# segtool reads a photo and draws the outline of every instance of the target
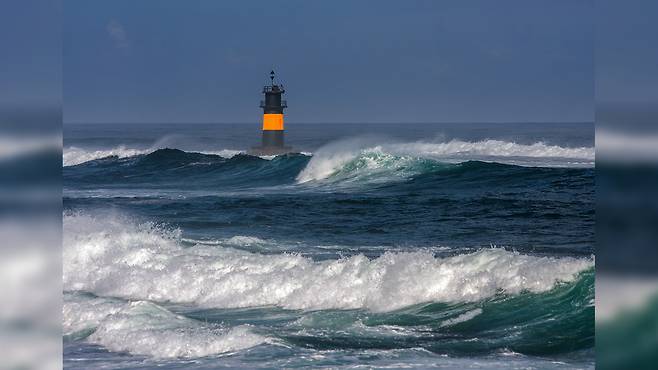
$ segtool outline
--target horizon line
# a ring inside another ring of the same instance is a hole
[[[328,121],[324,122],[286,122],[286,124],[322,125],[331,124],[377,124],[381,125],[420,124],[501,124],[519,123],[520,124],[540,124],[544,123],[559,124],[573,124],[596,123],[595,120],[552,121],[551,121],[542,120],[540,121],[446,121],[424,122],[378,122],[374,121],[364,122],[355,121],[347,122],[332,122]],[[76,125],[80,125],[87,124],[91,125],[104,124],[115,124],[119,125],[140,124],[150,125],[161,124],[169,125],[174,124],[213,124],[222,125],[226,124],[243,125],[258,125],[262,123],[258,121],[248,122],[210,122],[206,121],[182,122],[157,122],[153,121],[141,122],[131,122],[125,121],[121,122],[101,121],[88,122],[82,121],[62,121],[63,125],[71,124]]]

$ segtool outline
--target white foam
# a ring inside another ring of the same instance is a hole
[[[72,166],[93,160],[116,156],[120,158],[125,158],[152,152],[154,150],[148,149],[135,149],[127,148],[124,146],[119,146],[115,148],[99,150],[91,150],[74,147],[65,148],[63,152],[63,166]]]
[[[234,236],[226,240],[226,244],[238,246],[246,246],[259,245],[266,244],[266,241],[257,237],[249,236],[245,236],[237,235],[239,236]]]
[[[438,143],[428,143],[420,142],[405,144],[392,144],[392,150],[400,152],[417,153],[425,155],[442,156],[449,156],[458,155],[466,157],[477,156],[510,157],[549,158],[574,159],[592,161],[595,159],[595,147],[563,147],[555,145],[549,145],[542,142],[538,142],[531,144],[522,144],[498,140],[487,140],[472,142],[457,140],[452,140],[448,142]]]
[[[94,298],[86,296],[74,294],[64,294],[62,309],[62,329],[63,335],[72,335],[96,328],[107,316],[114,314],[122,310],[126,305],[125,301],[107,298]]]
[[[460,315],[454,318],[449,319],[442,322],[440,326],[443,327],[450,326],[468,321],[479,315],[483,312],[481,308],[477,308],[472,310],[471,310]]]
[[[64,216],[63,284],[66,290],[85,290],[99,295],[137,299],[191,303],[206,307],[230,308],[272,305],[292,309],[368,309],[374,311],[388,311],[423,302],[465,302],[482,300],[500,293],[517,294],[524,291],[543,292],[552,289],[559,281],[573,281],[579,272],[591,268],[595,263],[590,259],[536,257],[494,248],[452,257],[436,258],[430,251],[386,253],[375,260],[359,255],[337,260],[317,261],[294,254],[266,255],[228,248],[200,245],[190,248],[182,248],[179,234],[148,225],[134,225],[133,221],[105,216],[97,218],[81,214]]]
[[[181,240],[187,243],[195,245],[227,246],[237,246],[242,247],[255,246],[259,246],[269,244],[266,240],[253,236],[236,235],[232,237],[224,239],[216,240],[218,239],[200,239],[182,238]]]
[[[332,150],[333,146],[325,147],[316,152],[307,165],[297,177],[297,182],[307,182],[313,180],[325,179],[333,174],[346,164],[356,158],[360,152],[358,148],[348,149],[350,148],[344,148],[340,150]]]
[[[297,177],[298,183],[325,179],[340,172],[347,164],[352,163],[357,170],[369,172],[380,170],[387,170],[392,173],[408,168],[414,160],[427,159],[451,163],[459,163],[471,160],[477,160],[518,165],[546,167],[586,167],[594,165],[595,153],[594,147],[578,147],[572,148],[546,144],[539,142],[529,145],[497,140],[486,140],[475,142],[456,140],[436,143],[420,142],[373,145],[353,139],[343,142],[332,143],[317,151],[304,169]],[[411,173],[402,173],[403,176]]]
[[[101,345],[112,351],[152,356],[158,358],[170,358],[177,357],[194,358],[243,350],[267,342],[267,338],[251,332],[250,327],[245,325],[229,328],[203,326],[201,323],[173,313],[153,303],[144,301],[126,302],[102,298],[94,298],[75,295],[66,295],[63,306],[64,334],[70,334],[84,330],[93,329],[93,333],[86,340],[90,342]]]
[[[244,154],[245,152],[241,150],[223,149],[224,150],[216,151],[201,151],[197,153],[212,155],[217,155],[224,158],[231,158],[235,156],[240,154]]]

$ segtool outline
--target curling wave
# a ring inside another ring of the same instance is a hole
[[[514,295],[524,292],[547,292],[561,282],[575,281],[580,273],[593,267],[593,259],[536,257],[494,248],[440,259],[429,252],[388,252],[374,259],[359,255],[337,260],[320,261],[294,254],[263,255],[220,246],[197,245],[189,248],[183,247],[180,232],[150,224],[137,224],[119,216],[98,218],[83,214],[66,214],[64,218],[63,284],[66,290],[91,292],[98,295],[161,302],[193,303],[202,307],[229,308],[264,306],[277,306],[289,309],[317,310],[322,309],[365,309],[376,312],[386,312],[425,302],[475,302],[501,294]]]
[[[593,147],[568,148],[539,142],[529,145],[497,140],[487,140],[476,142],[469,142],[457,140],[441,143],[428,143],[420,142],[376,145],[372,146],[353,139],[325,146],[316,152],[306,167],[297,177],[298,182],[327,179],[334,176],[345,177],[347,172],[359,171],[367,176],[385,172],[404,178],[418,173],[432,164],[459,163],[470,161],[478,161],[534,167],[590,167],[594,165],[595,152]]]

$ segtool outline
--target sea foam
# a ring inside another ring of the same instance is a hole
[[[268,341],[266,337],[253,333],[248,325],[232,327],[208,326],[194,320],[175,314],[156,304],[144,301],[127,302],[114,299],[91,297],[75,294],[65,294],[63,306],[63,330],[66,335],[74,335],[83,331],[91,331],[86,340],[117,352],[126,352],[158,358],[171,358],[176,357],[193,358],[232,352],[250,348]]]
[[[373,260],[361,255],[334,260],[318,261],[295,254],[264,255],[220,246],[198,245],[187,248],[182,246],[180,233],[148,224],[137,224],[120,216],[97,217],[81,214],[66,214],[64,218],[63,284],[65,289],[91,292],[97,295],[160,302],[192,303],[203,307],[226,308],[250,307],[271,305],[291,309],[317,310],[322,309],[366,309],[378,312],[389,311],[424,302],[474,302],[500,294],[517,294],[526,291],[539,293],[550,290],[558,283],[573,281],[579,273],[592,267],[595,263],[589,258],[553,258],[524,255],[498,248],[484,249],[474,253],[438,258],[428,251],[385,253]]]

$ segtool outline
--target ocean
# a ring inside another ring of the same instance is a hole
[[[473,368],[477,369],[594,368],[594,234],[595,214],[594,125],[590,123],[550,123],[356,124],[288,124],[286,140],[297,153],[273,157],[248,156],[248,149],[260,143],[258,124],[69,124],[64,126],[63,181],[63,316],[64,368],[73,369],[342,368]]]

